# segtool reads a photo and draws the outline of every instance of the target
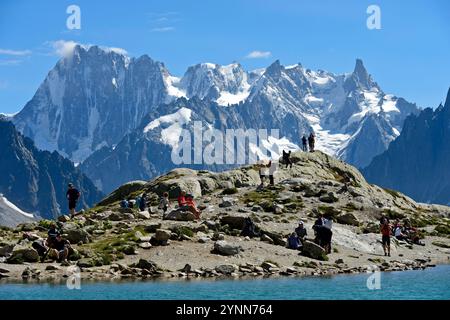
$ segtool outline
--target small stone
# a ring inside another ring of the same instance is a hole
[[[236,199],[229,197],[223,197],[222,201],[219,205],[219,207],[224,208],[232,207],[236,202]]]
[[[223,240],[215,242],[214,247],[214,251],[220,254],[225,255],[235,255],[239,253],[242,249],[241,247],[236,245],[230,244]]]
[[[66,222],[70,221],[72,219],[67,215],[62,215],[58,217],[58,221],[61,222],[65,223]]]
[[[208,237],[202,237],[198,239],[198,242],[201,243],[206,243],[212,240]]]
[[[274,242],[273,239],[268,236],[265,234],[264,234],[260,237],[261,241],[267,242],[271,244],[275,243]]]
[[[150,213],[147,211],[139,211],[137,214],[137,218],[146,220],[149,219],[150,219]]]
[[[184,234],[181,234],[180,236],[180,240],[185,241],[191,241],[192,239],[192,238]],[[176,236],[177,237],[178,237],[177,233]]]
[[[263,208],[262,207],[258,205],[254,205],[251,209],[253,212],[262,212],[263,210]]]
[[[155,233],[157,229],[160,229],[161,227],[161,223],[151,223],[145,226],[145,231],[149,233]]]
[[[278,269],[278,266],[272,263],[265,261],[267,262],[263,262],[261,265],[261,266],[264,270],[268,270],[274,268]]]
[[[139,244],[139,247],[145,249],[149,249],[153,246],[148,242],[143,242]]]
[[[149,242],[151,241],[151,236],[142,236],[140,237],[139,238],[139,242],[144,242],[142,243]]]
[[[105,234],[105,231],[103,230],[97,229],[99,230],[94,230],[92,233],[95,235],[101,235]]]
[[[236,266],[231,264],[228,264],[224,265],[220,265],[215,268],[215,271],[222,274],[226,274],[229,275],[236,271]]]
[[[170,239],[171,235],[171,231],[163,229],[157,229],[155,233],[155,239],[159,241],[166,241]]]
[[[279,204],[275,204],[273,207],[273,213],[277,215],[279,215],[283,213],[284,207],[283,205]]]
[[[339,200],[333,192],[330,192],[326,194],[319,197],[319,200],[326,203],[333,203],[338,201]]]

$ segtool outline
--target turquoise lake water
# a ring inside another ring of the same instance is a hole
[[[450,265],[443,265],[424,270],[380,273],[380,289],[370,290],[367,286],[367,280],[370,274],[341,275],[326,277],[278,278],[243,280],[199,280],[111,282],[82,282],[80,289],[69,290],[65,284],[18,284],[0,283],[0,300],[30,299],[35,300],[41,299],[74,300],[82,299],[93,300],[99,299],[154,300],[178,299],[182,300],[197,299],[232,299],[255,300],[259,299],[282,300],[323,299],[329,300],[354,299],[385,300],[408,299],[429,299],[450,300]]]

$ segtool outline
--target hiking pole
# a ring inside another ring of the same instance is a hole
[[[49,247],[42,258],[41,257],[41,262],[45,262],[45,260],[48,254],[51,249],[50,247]]]

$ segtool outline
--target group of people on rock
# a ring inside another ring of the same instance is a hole
[[[288,238],[287,245],[288,243],[288,248],[295,250],[302,250],[304,242],[306,238],[307,234],[306,228],[304,226],[304,221],[300,220],[298,225]]]
[[[314,242],[324,248],[327,253],[331,253],[332,227],[332,221],[331,217],[325,218],[323,214],[320,214],[319,218],[315,222],[312,228],[314,231]],[[298,226],[293,233],[291,233],[288,239],[288,248],[296,250],[302,250],[303,245],[307,235],[307,231],[304,226],[304,222],[300,221]]]
[[[123,208],[131,208],[129,209],[137,208],[141,211],[145,211],[147,207],[147,194],[144,192],[142,195],[138,196],[134,199],[130,198],[126,199],[123,199],[120,203],[120,207]]]
[[[403,225],[401,224],[399,219],[396,219],[392,225],[391,224],[388,217],[382,216],[380,220],[380,231],[382,235],[382,244],[385,256],[390,256],[390,242],[391,236],[400,241],[404,241],[410,244],[422,245],[422,246],[426,245],[420,240],[420,235],[417,229],[411,226],[410,222],[407,220],[404,221]]]
[[[191,194],[186,194],[186,191],[182,190],[177,198],[178,205],[178,209],[180,210],[192,212],[197,220],[200,218],[201,210],[197,208],[197,206],[194,200],[194,196]],[[120,203],[121,208],[139,208],[140,211],[144,211],[147,207],[147,195],[148,194],[144,193],[135,199],[123,199]],[[167,212],[171,207],[171,205],[168,192],[164,192],[160,198],[158,208],[163,211],[163,218]]]
[[[263,189],[266,178],[268,177],[269,181],[269,185],[274,186],[274,174],[278,168],[278,164],[276,160],[270,160],[266,163],[260,163],[255,166],[259,169],[259,176],[261,182],[257,189]],[[315,148],[315,136],[312,132],[307,139],[305,135],[303,135],[302,140],[302,150],[306,153],[309,145],[309,152],[314,152]],[[282,162],[286,167],[292,168],[293,164],[291,157],[291,150],[287,151],[283,150],[282,153]]]
[[[302,149],[304,152],[308,152],[308,147],[309,145],[309,150],[310,152],[314,152],[315,148],[315,135],[312,131],[308,137],[308,139],[304,134],[303,136],[301,140],[302,140]]]
[[[194,201],[194,196],[191,194],[186,194],[186,191],[182,190],[177,200],[179,209],[182,210],[189,211],[194,214],[195,218],[198,220],[200,219],[201,211],[201,210],[197,208],[196,204]],[[164,202],[164,203],[168,202],[168,193],[163,194],[163,199],[160,200]]]
[[[73,250],[70,243],[67,239],[64,239],[61,233],[58,229],[56,223],[53,222],[49,227],[47,234],[47,238],[45,240],[39,239],[33,241],[32,246],[38,253],[40,257],[41,261],[45,261],[47,257],[55,260],[62,263],[64,265],[70,265],[67,259],[71,251]],[[24,233],[24,238],[28,237],[28,233]]]

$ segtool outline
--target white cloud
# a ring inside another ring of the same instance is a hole
[[[53,47],[54,51],[55,54],[61,57],[64,57],[70,55],[78,43],[77,43],[73,41],[57,40],[59,41],[55,41],[51,42],[51,46]]]
[[[0,54],[5,55],[20,56],[24,56],[29,55],[33,52],[29,50],[20,50],[2,49],[0,47]]]
[[[53,53],[61,57],[65,57],[71,54],[76,46],[79,45],[85,49],[87,50],[94,45],[87,44],[83,44],[79,43],[69,40],[70,41],[63,40],[59,40],[57,41],[49,42],[54,51]],[[114,52],[118,54],[124,55],[128,55],[128,53],[125,49],[116,47],[98,46],[103,50],[109,52]]]
[[[271,56],[271,52],[269,51],[251,51],[246,57],[246,58],[251,59],[265,58],[269,58]]]
[[[121,48],[113,47],[101,47],[102,49],[106,51],[109,50],[118,54],[124,55],[128,55],[128,53],[125,49]]]
[[[22,63],[22,60],[18,60],[12,59],[14,60],[0,60],[0,66],[11,66],[18,65]]]
[[[159,28],[154,28],[150,30],[153,32],[166,32],[173,31],[176,29],[173,27],[157,27]]]

